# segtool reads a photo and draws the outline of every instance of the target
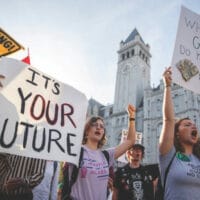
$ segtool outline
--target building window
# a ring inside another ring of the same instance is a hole
[[[174,98],[174,102],[175,112],[178,112],[180,102],[179,99],[180,99],[177,93],[176,95],[175,93]]]
[[[161,100],[159,99],[157,99],[157,111],[160,111],[161,109]]]
[[[150,111],[148,109],[148,119],[150,116]]]
[[[143,52],[139,51],[139,55],[141,58],[142,53]]]
[[[156,136],[157,140],[159,140],[160,135],[162,128],[162,123],[160,123],[157,125]]]
[[[126,123],[125,122],[125,118],[123,116],[122,120],[122,124]]]
[[[119,125],[119,118],[117,118],[116,121],[116,125]]]
[[[145,56],[146,55],[142,54],[142,59],[145,60]]]
[[[131,54],[133,57],[135,54],[135,53],[134,49],[132,49]]]
[[[127,52],[127,58],[129,58],[129,52]]]
[[[122,60],[126,59],[125,58],[125,54],[122,54]]]
[[[113,109],[111,107],[109,110],[109,115],[112,115],[113,113]]]
[[[194,117],[194,123],[197,124],[197,119],[195,114]]]
[[[120,142],[122,137],[122,133],[120,132],[117,139],[118,145]]]

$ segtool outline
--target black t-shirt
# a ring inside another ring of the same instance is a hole
[[[121,200],[152,200],[154,199],[153,186],[153,178],[151,174],[144,168],[146,167],[141,166],[138,168],[130,168],[129,164],[119,169],[115,172],[115,176],[114,185],[118,191],[118,199]]]

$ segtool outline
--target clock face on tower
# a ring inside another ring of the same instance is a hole
[[[127,65],[126,65],[122,67],[122,72],[123,74],[127,74],[129,71],[130,67]]]

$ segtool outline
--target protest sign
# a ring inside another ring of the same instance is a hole
[[[86,117],[87,103],[87,99],[83,94],[67,84],[64,84],[36,69],[18,60],[7,58],[2,58],[0,61],[0,74],[4,75],[5,79],[1,80],[3,87],[0,92],[0,152],[4,152],[19,155],[49,160],[66,161],[77,164],[83,135],[83,129]]]
[[[2,29],[0,27],[0,57],[3,56],[5,56],[13,53],[21,49],[23,49],[25,48],[21,45],[9,35]]]
[[[200,86],[200,15],[197,14],[182,6],[181,11],[178,28],[175,45],[171,67],[172,65],[172,70],[173,82],[174,82],[181,86],[200,94],[200,89],[199,84]]]

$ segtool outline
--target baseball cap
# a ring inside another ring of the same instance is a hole
[[[131,147],[134,148],[139,148],[143,150],[146,148],[142,145],[140,144],[135,144]]]

